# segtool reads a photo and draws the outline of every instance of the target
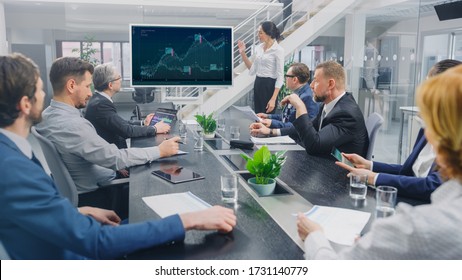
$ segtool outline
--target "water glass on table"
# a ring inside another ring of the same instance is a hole
[[[397,198],[397,190],[395,187],[387,186],[378,186],[376,190],[376,201],[375,218],[383,218],[388,217],[394,215],[395,211],[395,207]]]
[[[186,138],[187,134],[187,125],[184,123],[180,121],[178,125],[179,136],[183,139]]]
[[[230,129],[230,139],[233,140],[239,140],[240,136],[240,130],[239,126],[231,126]]]
[[[226,120],[223,118],[221,118],[217,120],[217,131],[223,135],[225,131],[226,124]]]
[[[199,125],[197,125],[195,130],[194,131],[194,150],[197,151],[202,151],[203,149],[204,139],[202,127]]]
[[[238,180],[236,174],[228,174],[224,175],[221,175],[221,187],[222,201],[226,203],[236,203],[238,194],[237,185]]]
[[[350,183],[349,194],[351,198],[356,199],[364,199],[366,198],[367,190],[367,175],[361,175],[351,174],[350,177]]]

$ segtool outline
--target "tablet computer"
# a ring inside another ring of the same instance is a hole
[[[176,168],[172,169],[158,170],[152,171],[152,174],[161,178],[174,184],[191,181],[198,180],[206,178],[205,177],[191,170],[179,166]]]
[[[173,122],[176,117],[176,115],[167,112],[163,112],[157,111],[156,113],[155,111],[153,118],[151,119],[150,126],[153,126],[159,122],[162,121],[167,124],[172,125]]]

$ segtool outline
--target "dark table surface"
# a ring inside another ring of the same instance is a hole
[[[224,160],[220,160],[220,156],[244,152],[251,155],[257,150],[227,150],[227,145],[214,145],[217,140],[207,141],[202,152],[193,151],[193,139],[190,125],[185,145],[180,145],[180,149],[189,152],[188,154],[155,161],[148,165],[130,168],[130,178],[129,217],[130,223],[159,218],[159,216],[142,201],[142,197],[156,195],[190,191],[210,204],[234,208],[239,223],[231,234],[223,234],[212,231],[188,231],[184,241],[157,247],[132,254],[129,258],[140,259],[298,259],[303,259],[303,252],[288,234],[289,230],[281,228],[281,224],[265,211],[271,201],[260,200],[241,180],[238,187],[238,205],[221,203],[220,175],[232,172],[233,168]],[[287,151],[287,160],[278,178],[283,185],[288,186],[292,195],[306,201],[306,207],[302,211],[308,211],[311,205],[317,205],[339,207],[374,213],[375,205],[375,191],[369,187],[366,200],[355,200],[349,197],[347,171],[335,165],[334,158],[311,156],[304,151]],[[206,179],[178,184],[172,184],[152,175],[151,171],[172,165],[183,166],[203,175]],[[163,140],[176,134],[176,128],[174,128],[171,135],[159,136],[152,138],[140,138],[132,139],[132,147],[146,147],[158,144]],[[251,122],[243,118],[238,118],[234,115],[226,125],[239,125],[241,129],[241,140],[249,140],[248,126]],[[421,202],[399,198],[398,201],[404,201],[411,204],[417,204]],[[364,231],[368,230],[373,219],[373,213]],[[224,133],[225,142],[228,142],[229,134]],[[272,209],[273,214],[279,210]]]

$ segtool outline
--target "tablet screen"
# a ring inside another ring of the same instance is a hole
[[[161,121],[164,121],[164,123],[171,125],[176,116],[174,114],[170,114],[165,112],[156,112],[153,117],[150,123],[150,126],[154,126],[157,123]]]
[[[206,178],[205,177],[188,169],[184,168],[180,166],[175,166],[177,167],[160,170],[156,170],[152,172],[152,174],[170,182],[175,184],[190,181],[202,179]]]

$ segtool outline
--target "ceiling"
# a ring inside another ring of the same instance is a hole
[[[0,0],[4,3],[7,28],[36,28],[58,30],[63,30],[67,32],[119,32],[126,29],[129,23],[173,24],[190,24],[230,26],[235,26],[249,16],[259,8],[271,1],[267,0],[134,0],[76,0],[70,1],[60,0]],[[357,0],[362,2],[354,12],[366,12],[369,27],[379,26],[384,30],[399,21],[434,14],[434,5],[450,1],[434,0]],[[281,9],[282,3],[270,3],[270,10],[275,13]],[[308,0],[294,0],[295,2]]]

